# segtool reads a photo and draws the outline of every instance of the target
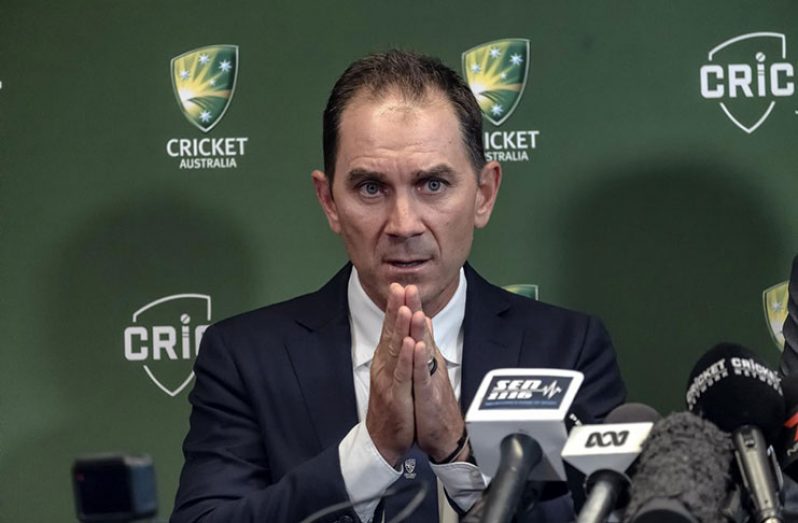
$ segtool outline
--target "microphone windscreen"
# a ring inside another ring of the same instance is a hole
[[[637,470],[632,480],[629,503],[626,510],[627,518],[631,519],[648,504],[666,499],[678,501],[702,523],[714,522],[721,523],[725,521],[720,513],[731,484],[732,447],[729,435],[721,431],[712,423],[687,412],[682,412],[669,415],[655,424],[638,459]]]
[[[731,432],[745,425],[753,425],[760,428],[770,443],[776,441],[784,416],[784,401],[778,374],[767,366],[758,356],[741,346],[730,343],[721,343],[712,348],[700,358],[690,374],[686,396],[686,403],[690,411],[713,422],[724,431]]]
[[[617,407],[606,416],[605,424],[626,423],[657,422],[661,417],[659,413],[650,406],[640,403],[627,403]]]

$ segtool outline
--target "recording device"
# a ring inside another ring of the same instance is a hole
[[[777,442],[785,415],[784,399],[779,376],[754,354],[741,346],[729,343],[722,343],[714,347],[699,359],[690,376],[686,397],[687,405],[690,411],[713,422],[721,429],[732,434],[732,441],[743,486],[750,500],[753,523],[773,523],[781,521],[782,506],[779,497],[782,481],[780,470],[775,461],[775,455],[770,444]]]
[[[495,369],[485,376],[468,410],[465,418],[473,452],[483,474],[493,477],[482,512],[482,522],[507,522],[514,514],[528,482],[565,482],[566,476],[560,453],[567,438],[565,421],[574,398],[584,378],[579,371],[555,369]],[[534,489],[533,498],[540,494],[540,489]],[[528,499],[526,503],[533,504],[536,499]]]
[[[154,516],[157,511],[157,502],[153,461],[149,455],[112,454],[96,454],[75,459],[72,469],[73,487],[77,517],[80,522],[126,522]]]
[[[641,452],[643,444],[651,431],[654,424],[661,416],[651,407],[638,403],[620,405],[608,415],[605,424],[584,425],[573,428],[562,452],[562,458],[586,476],[585,491],[589,494],[578,516],[577,523],[595,523],[607,521],[610,514],[617,506],[625,504],[627,491],[630,481],[626,473]]]
[[[731,475],[732,447],[729,436],[720,430],[712,423],[688,412],[672,413],[655,424],[643,447],[635,467],[635,472],[629,492],[629,502],[626,508],[626,521],[633,523],[717,523],[736,520],[737,507],[729,493],[732,483]]]

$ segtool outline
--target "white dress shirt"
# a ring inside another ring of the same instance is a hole
[[[348,299],[350,315],[353,373],[359,420],[339,444],[339,454],[342,475],[351,501],[379,495],[403,474],[385,461],[370,438],[365,423],[370,382],[370,366],[381,332],[384,314],[368,296],[360,283],[356,270],[353,266],[348,285]],[[443,357],[455,395],[459,400],[462,368],[463,330],[462,326],[465,312],[467,282],[461,267],[458,286],[453,296],[443,309],[432,319],[435,342]],[[485,486],[485,482],[477,467],[470,463],[459,462],[445,465],[429,464],[439,481],[439,513],[441,521],[457,521],[456,515],[441,492],[441,485],[462,510],[468,510],[478,498]],[[357,505],[355,511],[363,522],[371,522],[379,500]]]

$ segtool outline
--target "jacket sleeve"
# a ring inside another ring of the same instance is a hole
[[[170,523],[235,523],[297,522],[319,510],[348,499],[340,469],[338,446],[332,445],[277,479],[270,467],[270,457],[264,444],[264,431],[282,429],[263,426],[257,419],[250,395],[237,364],[225,346],[221,335],[215,326],[205,332],[195,366],[196,383],[189,399],[192,405],[189,431],[183,445],[185,461]],[[346,509],[318,521],[358,522],[357,514]]]

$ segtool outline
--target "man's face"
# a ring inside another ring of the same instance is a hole
[[[499,165],[492,161],[479,173],[475,173],[462,140],[458,121],[450,102],[440,93],[432,92],[421,102],[408,101],[399,93],[389,92],[377,99],[360,94],[355,96],[343,112],[340,123],[339,146],[333,186],[320,170],[313,173],[317,194],[333,231],[342,237],[350,259],[358,271],[361,283],[371,299],[384,310],[391,282],[418,285],[426,315],[432,316],[442,309],[456,290],[459,271],[470,252],[474,227],[484,227],[488,222],[501,177]]]

